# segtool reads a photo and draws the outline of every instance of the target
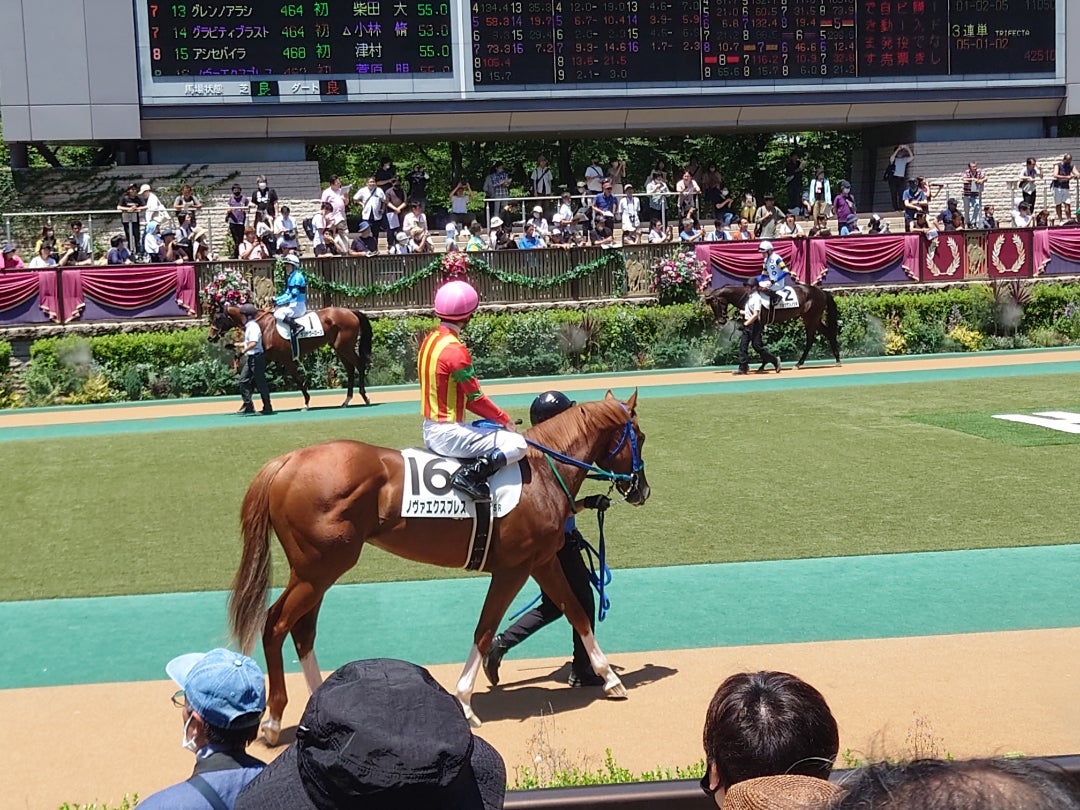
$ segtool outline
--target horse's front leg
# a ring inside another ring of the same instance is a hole
[[[599,647],[593,634],[587,614],[574,594],[557,559],[553,557],[550,561],[537,566],[532,575],[544,593],[558,605],[580,638],[588,654],[595,673],[604,679],[604,690],[607,697],[613,699],[623,699],[628,696],[625,687]]]
[[[287,375],[300,390],[304,399],[304,404],[302,410],[309,411],[310,397],[306,379],[300,371],[297,364],[291,358],[283,363]]]
[[[518,567],[494,571],[474,635],[474,640],[455,691],[466,717],[472,726],[477,728],[482,725],[471,706],[471,700],[483,657],[489,649],[499,624],[513,600],[521,590],[530,573],[530,563]]]

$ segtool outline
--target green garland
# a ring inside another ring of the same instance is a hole
[[[612,273],[618,289],[625,290],[627,281],[626,263],[621,251],[608,250],[595,260],[578,265],[565,272],[552,277],[537,279],[518,273],[504,271],[494,268],[481,258],[467,255],[467,269],[469,273],[486,274],[505,284],[512,284],[536,290],[547,289],[602,271]],[[351,298],[367,298],[396,293],[413,287],[420,281],[442,271],[442,254],[420,270],[391,283],[379,283],[358,287],[325,279],[305,269],[305,275],[308,285],[316,290]],[[280,289],[284,286],[286,276],[283,263],[279,259],[275,264],[274,278],[276,286]]]

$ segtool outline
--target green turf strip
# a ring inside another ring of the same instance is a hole
[[[598,639],[617,664],[620,652],[1067,627],[1080,625],[1080,600],[1075,599],[1075,583],[1080,580],[1080,545],[674,567],[617,571],[611,589],[613,610],[598,628]],[[205,650],[224,643],[224,592],[0,603],[0,648],[12,653],[0,670],[0,688],[161,679],[165,662],[179,653]],[[467,654],[487,583],[486,578],[333,587],[323,606],[316,649],[322,667],[329,670],[355,658],[389,656],[429,664],[463,661]],[[571,655],[571,634],[568,625],[559,621],[511,654],[526,657]],[[528,585],[517,605],[524,604],[536,589]],[[295,654],[287,643],[286,659],[296,671]],[[664,655],[658,651],[654,664],[663,667]]]
[[[1075,454],[1070,446],[1017,447],[915,421],[912,417],[956,412],[963,405],[988,413],[1068,409],[1075,403],[1080,374],[1031,374],[1027,376],[880,386],[847,385],[822,389],[732,392],[663,398],[644,388],[639,405],[652,498],[643,508],[619,506],[608,513],[611,562],[621,568],[1075,542],[1073,496]],[[239,559],[238,514],[242,496],[261,463],[296,446],[345,436],[393,447],[415,445],[420,439],[416,415],[378,417],[378,409],[332,410],[333,418],[234,419],[226,428],[4,443],[0,491],[3,539],[0,543],[0,600],[225,589]],[[403,561],[367,548],[345,582],[431,579],[462,574]],[[275,540],[273,551],[275,582],[283,584],[288,569]],[[527,396],[509,400],[514,415],[526,416]],[[596,532],[591,516],[582,516],[582,528],[589,537]]]

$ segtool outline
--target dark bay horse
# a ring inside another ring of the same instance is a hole
[[[354,376],[357,380],[359,392],[365,403],[370,404],[365,388],[365,377],[372,350],[372,327],[365,313],[340,307],[328,307],[316,311],[324,332],[322,336],[299,339],[299,350],[302,356],[328,343],[346,368],[348,380],[347,395],[342,407],[349,406],[353,396]],[[294,361],[289,338],[282,338],[276,327],[276,320],[271,312],[261,311],[255,319],[261,328],[266,362],[283,366],[287,376],[300,388],[304,398],[304,410],[308,410],[310,399],[307,382]],[[243,328],[246,319],[237,306],[228,306],[212,315],[208,339],[215,342],[232,327]]]
[[[819,330],[825,335],[837,365],[841,365],[838,342],[839,322],[837,306],[833,294],[819,287],[806,285],[789,279],[786,285],[795,290],[799,305],[793,308],[764,310],[762,315],[764,324],[781,323],[801,318],[806,332],[806,340],[802,354],[795,367],[802,368]],[[728,285],[708,292],[703,298],[711,309],[718,324],[723,327],[729,319],[729,307],[742,311],[753,288],[741,285]]]
[[[346,439],[300,448],[267,462],[256,475],[244,499],[241,514],[243,550],[228,606],[230,630],[242,649],[249,654],[261,632],[269,678],[268,715],[262,727],[268,743],[276,744],[287,699],[281,647],[290,632],[311,692],[322,683],[313,648],[318,614],[327,589],[357,562],[365,542],[410,560],[446,567],[464,568],[470,540],[471,520],[401,517],[404,465],[401,452]],[[602,471],[630,504],[642,505],[650,495],[640,451],[645,438],[637,423],[635,392],[624,404],[609,393],[602,401],[581,403],[529,430],[526,438],[583,464],[578,467],[556,457],[552,466],[541,451],[531,446],[523,463],[519,506],[493,522],[485,569],[492,577],[456,693],[470,722],[479,725],[470,703],[481,662],[508,607],[530,575],[563,610],[583,642],[608,697],[624,698],[627,692],[591,634],[588,618],[572,591],[555,554],[564,542],[564,524],[572,509],[572,501],[588,472]],[[290,564],[290,575],[283,594],[266,610],[270,576],[269,531],[273,528]]]

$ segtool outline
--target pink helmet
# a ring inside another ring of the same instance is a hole
[[[434,305],[436,315],[442,319],[454,321],[466,319],[475,312],[478,305],[478,293],[469,283],[461,280],[453,280],[440,287],[436,293]]]

